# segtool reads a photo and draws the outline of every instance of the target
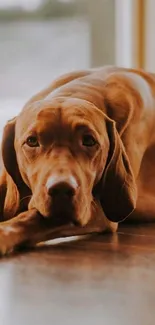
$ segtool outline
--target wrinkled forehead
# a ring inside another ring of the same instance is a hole
[[[17,119],[16,128],[16,135],[20,136],[29,131],[34,130],[38,133],[62,132],[63,129],[66,132],[73,130],[77,127],[87,127],[99,133],[102,133],[105,126],[105,122],[100,113],[95,107],[95,106],[83,100],[68,100],[64,101],[59,99],[60,100],[54,100],[51,102],[45,101],[41,101],[31,104],[31,106],[24,109]]]

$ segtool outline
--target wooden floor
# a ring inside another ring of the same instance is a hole
[[[127,226],[120,228],[118,233],[114,235],[95,236],[75,242],[65,242],[60,244],[40,247],[33,251],[24,253],[0,260],[0,325],[81,325],[85,324],[92,325],[155,325],[155,225],[144,226]]]

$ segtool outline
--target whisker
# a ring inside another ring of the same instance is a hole
[[[31,198],[31,195],[30,195],[23,197],[20,201],[20,203],[24,200],[28,198]]]
[[[92,206],[94,209],[98,207],[98,202],[93,198],[92,202],[91,200]]]

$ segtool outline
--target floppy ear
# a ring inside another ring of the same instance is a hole
[[[138,104],[137,103],[137,98],[138,97],[134,96],[133,90],[128,89],[128,87],[124,81],[124,79],[122,83],[122,76],[120,75],[113,75],[109,77],[105,86],[104,102],[106,109],[106,110],[108,117],[116,122],[116,126],[118,133],[119,133],[121,137],[122,135],[126,129],[133,115],[133,106]]]
[[[137,194],[136,184],[130,163],[123,144],[119,135],[116,129],[115,122],[107,117],[106,120],[107,130],[110,142],[110,148],[109,155],[106,167],[99,185],[100,201],[104,212],[107,218],[112,221],[117,222],[121,221],[127,217],[135,208],[136,204]]]
[[[4,204],[7,191],[6,173],[3,171],[1,176],[0,174],[0,221],[4,220],[3,219],[3,216]]]
[[[18,210],[20,205],[20,201],[25,194],[26,194],[28,189],[25,183],[24,183],[20,174],[17,162],[15,149],[14,144],[15,129],[16,117],[6,124],[3,132],[1,152],[2,154],[2,159],[3,169],[2,174],[0,178],[0,212],[3,212],[4,218],[9,218],[13,217]]]

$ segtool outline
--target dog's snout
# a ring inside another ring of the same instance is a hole
[[[68,178],[63,177],[51,176],[47,182],[46,186],[47,188],[48,193],[51,197],[55,198],[57,197],[70,198],[74,196],[77,188],[78,186],[76,181],[74,177],[72,176],[66,177]]]
[[[75,189],[69,184],[65,182],[60,182],[56,184],[49,188],[48,193],[50,196],[55,197],[61,196],[62,197],[68,197],[68,198],[72,197],[75,193]]]

